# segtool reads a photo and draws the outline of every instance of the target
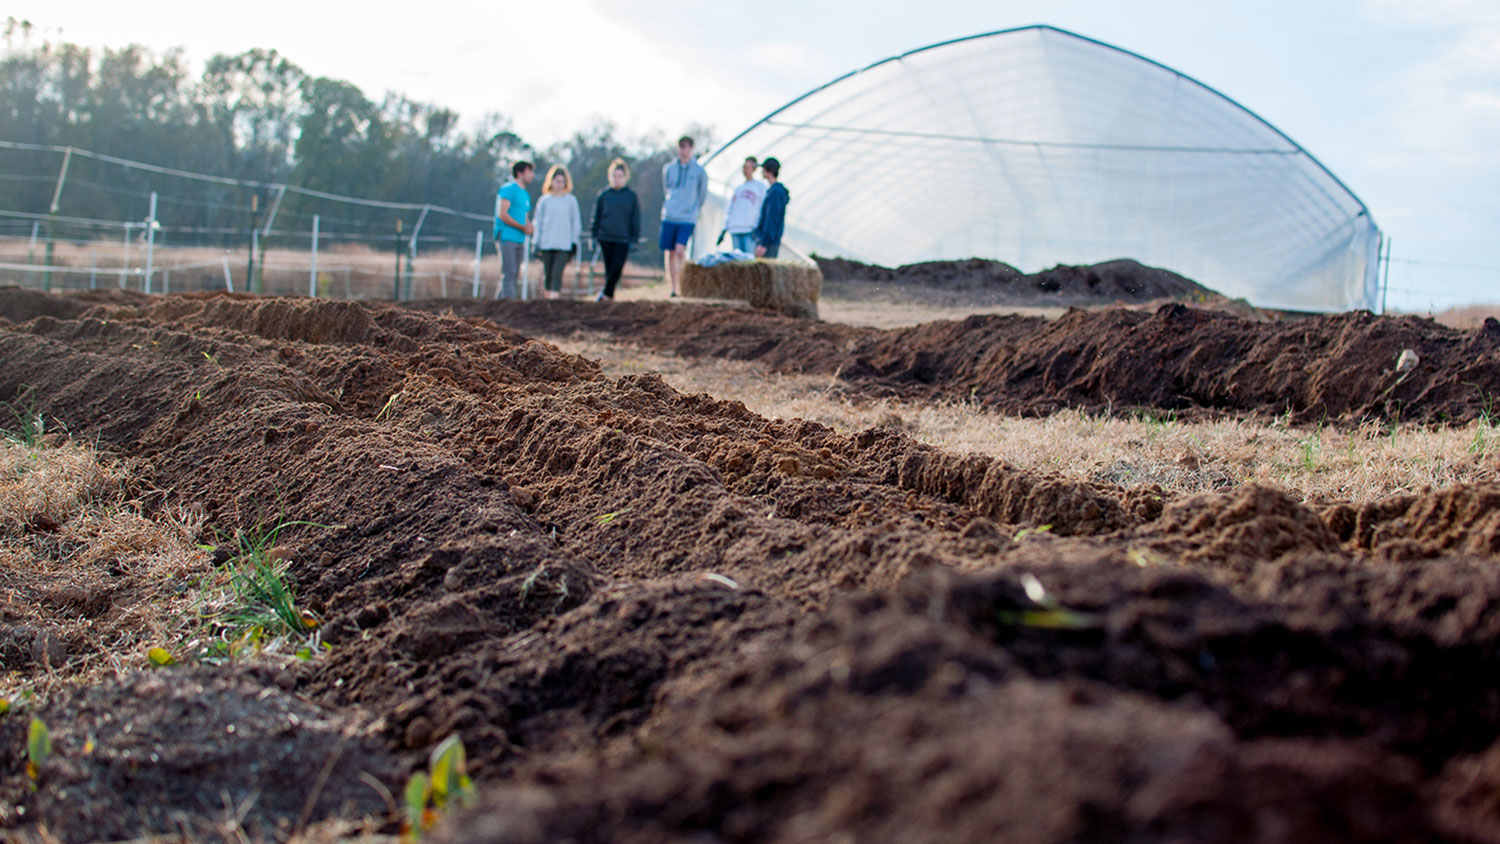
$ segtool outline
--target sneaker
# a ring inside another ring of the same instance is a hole
[[[595,296],[595,301],[598,302],[612,301],[612,297],[608,296],[602,291]]]
[[[678,297],[678,293],[674,291],[670,293],[670,298],[674,298]]]

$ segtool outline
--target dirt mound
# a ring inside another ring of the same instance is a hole
[[[679,394],[653,374],[606,380],[595,364],[512,333],[528,317],[694,333],[691,341],[751,352],[766,318],[720,309],[473,305],[510,328],[396,307],[203,295],[100,305],[97,310],[0,327],[0,395],[31,383],[48,416],[150,465],[174,500],[198,504],[221,531],[291,519],[282,539],[299,600],[319,617],[331,651],[286,677],[226,668],[223,682],[280,695],[282,683],[348,719],[364,718],[403,771],[370,771],[392,791],[438,740],[461,734],[484,792],[481,806],[449,827],[452,840],[1036,840],[1434,840],[1500,834],[1486,803],[1500,718],[1500,581],[1487,519],[1494,491],[1471,486],[1319,514],[1266,487],[1173,501],[1159,491],[1070,482],[978,457],[955,457],[883,429],[846,436],[810,422],[762,420],[737,403]],[[1105,315],[1143,345],[1176,319],[1203,339],[1262,329],[1171,312]],[[1344,346],[1406,330],[1421,339],[1422,323],[1343,317]],[[0,732],[0,790],[24,791],[19,734]],[[804,348],[878,336],[815,323],[799,335]],[[302,808],[271,800],[263,822],[294,826]],[[1087,314],[1048,327],[1079,339]],[[58,765],[90,765],[69,739]],[[904,336],[934,339],[966,324],[948,323]],[[171,669],[148,676],[215,685]]]
[[[21,770],[24,754],[7,753],[0,764],[1,828],[23,821],[44,825],[56,841],[122,840],[152,835],[186,835],[207,840],[238,824],[256,840],[284,839],[296,828],[331,817],[356,818],[386,814],[386,800],[365,780],[394,781],[395,759],[345,718],[279,689],[276,677],[184,669],[130,675],[67,695],[32,713],[48,725],[54,756],[40,767],[39,787],[32,793]],[[0,722],[0,747],[25,747],[28,718],[13,715]]]
[[[1098,622],[1054,628],[998,620],[1033,605],[1015,576],[919,579],[890,598],[849,598],[749,659],[668,683],[657,716],[601,754],[581,753],[526,770],[488,795],[485,810],[461,819],[442,841],[826,840],[981,841],[991,840],[1424,841],[1483,826],[1474,766],[1489,757],[1481,724],[1456,697],[1445,711],[1473,752],[1423,786],[1423,764],[1381,744],[1442,756],[1426,743],[1444,728],[1429,723],[1431,683],[1451,679],[1423,663],[1446,652],[1355,624],[1330,635],[1309,614],[1242,600],[1187,573],[1054,565],[1038,572],[1063,602],[1089,611]],[[1384,734],[1358,725],[1388,722],[1391,711],[1407,713],[1417,734]],[[1316,741],[1285,739],[1320,722]],[[1429,805],[1428,789],[1459,794]],[[1327,648],[1348,635],[1348,651]]]
[[[839,292],[854,298],[872,295],[923,298],[932,291],[958,296],[974,304],[1047,305],[1079,305],[1146,302],[1161,299],[1205,298],[1214,295],[1210,290],[1178,274],[1125,259],[1081,266],[1061,265],[1029,275],[1004,262],[981,259],[922,262],[893,269],[844,259],[818,259],[817,263],[827,281],[846,284]],[[870,285],[878,286],[873,290],[860,289]]]
[[[1473,331],[1451,330],[1423,318],[1379,316],[1358,312],[1269,324],[1179,305],[1166,305],[1154,312],[1073,310],[1057,320],[995,315],[888,330],[805,323],[742,310],[657,303],[502,302],[447,300],[414,304],[419,308],[480,318],[532,335],[557,336],[594,333],[686,356],[761,361],[780,371],[837,374],[856,395],[977,401],[1008,413],[1040,416],[1066,407],[1096,411],[1169,410],[1182,415],[1231,414],[1267,419],[1287,415],[1293,422],[1356,422],[1371,418],[1459,425],[1492,411],[1493,396],[1500,392],[1500,321]],[[1397,371],[1396,361],[1406,348],[1416,351],[1421,362],[1411,371]]]
[[[1340,533],[1341,538],[1363,549],[1376,549],[1386,555],[1414,558],[1427,558],[1449,553],[1461,553],[1492,556],[1500,553],[1500,489],[1493,485],[1464,485],[1417,496],[1402,496],[1375,503],[1356,511],[1351,508],[1340,508],[1324,516]]]
[[[13,322],[22,322],[41,316],[52,316],[66,319],[75,317],[88,309],[89,304],[76,299],[55,296],[29,288],[13,287],[0,287],[0,315]]]
[[[22,322],[38,317],[47,316],[70,320],[97,304],[115,304],[142,306],[152,301],[151,297],[130,291],[110,289],[71,291],[61,294],[46,293],[31,288],[0,286],[0,317],[15,322]]]

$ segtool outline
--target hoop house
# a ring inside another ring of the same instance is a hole
[[[1377,261],[1380,233],[1363,202],[1308,152],[1253,112],[1198,81],[1139,55],[1053,27],[1031,26],[941,43],[879,62],[805,94],[745,130],[706,161],[711,187],[701,231],[718,232],[728,194],[746,155],[778,157],[791,195],[784,243],[795,250],[888,265],[977,256],[1004,260],[1025,271],[1127,258],[1177,271],[1224,294],[1267,307],[1317,312],[1378,307]]]

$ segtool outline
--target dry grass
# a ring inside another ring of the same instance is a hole
[[[824,321],[874,328],[898,328],[940,320],[961,320],[974,314],[1016,314],[1054,318],[1066,312],[1066,308],[980,305],[944,305],[915,302],[893,303],[889,301],[830,297],[825,289],[818,300],[818,318]],[[621,289],[616,299],[620,301],[668,301],[670,290],[664,279],[639,279],[636,283]],[[722,301],[704,299],[704,303],[724,305]]]
[[[609,376],[655,371],[679,390],[741,401],[752,411],[771,418],[803,418],[847,433],[875,426],[892,427],[951,452],[987,454],[1019,466],[1128,487],[1154,483],[1175,494],[1230,489],[1247,482],[1277,484],[1310,503],[1367,502],[1394,495],[1467,482],[1500,481],[1500,428],[1482,421],[1455,428],[1368,425],[1358,430],[1308,429],[1231,420],[1205,423],[1181,423],[1164,414],[1156,418],[1110,418],[1069,411],[1039,419],[1005,416],[969,404],[854,400],[842,395],[840,382],[829,376],[782,375],[753,362],[690,360],[617,346],[601,340],[572,340],[558,343],[565,350],[600,360]]]
[[[90,448],[69,443],[50,449],[0,441],[0,619],[0,651],[9,670],[0,687],[27,685],[40,687],[82,679],[102,670],[146,665],[145,649],[176,638],[191,615],[192,582],[213,570],[206,553],[193,544],[202,520],[192,511],[159,509],[149,513],[139,499],[139,488],[129,464],[105,460]]]
[[[394,248],[377,250],[363,244],[329,243],[319,247],[317,287],[320,297],[389,299],[394,291],[396,264]],[[244,246],[228,249],[158,246],[153,253],[153,290],[177,292],[225,289],[224,266],[226,260],[234,290],[245,291],[248,251]],[[140,244],[132,244],[128,257],[119,241],[102,241],[91,244],[57,243],[53,264],[78,270],[54,273],[51,282],[53,290],[119,286],[119,274],[99,271],[91,280],[88,270],[92,264],[105,271],[126,266],[138,271],[144,268],[145,254]],[[410,293],[413,298],[468,297],[473,292],[474,252],[469,249],[422,251],[411,265]],[[268,248],[258,262],[264,293],[278,295],[307,295],[312,254],[306,249]],[[603,287],[603,263],[584,261],[570,263],[564,281],[564,293],[583,297]],[[493,242],[486,242],[480,269],[481,295],[492,296],[499,282],[500,264]],[[24,264],[41,256],[29,254],[26,239],[0,239],[0,262]],[[0,283],[36,287],[42,284],[41,273],[25,270],[0,270]],[[627,264],[626,286],[658,279],[661,271]],[[531,262],[526,273],[534,292],[539,288],[543,273],[539,262]],[[142,290],[143,274],[126,275],[127,288]],[[405,293],[406,258],[402,256],[402,285]]]
[[[884,302],[837,298],[825,296],[819,304],[820,318],[826,321],[873,328],[900,328],[942,320],[962,320],[972,315],[1009,314],[1054,318],[1066,313],[1067,308],[1061,307],[935,305],[914,302],[895,305]]]
[[[1482,327],[1486,319],[1493,318],[1500,319],[1500,304],[1477,304],[1467,306],[1451,308],[1430,315],[1436,322],[1454,328],[1465,330],[1472,330]]]

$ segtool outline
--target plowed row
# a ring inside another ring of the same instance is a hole
[[[761,361],[779,372],[838,375],[855,396],[897,396],[925,400],[975,401],[1011,415],[1044,415],[1069,406],[1094,412],[1173,411],[1183,418],[1229,415],[1265,419],[1285,416],[1298,423],[1355,423],[1369,419],[1444,424],[1463,423],[1495,411],[1494,385],[1500,382],[1500,321],[1488,320],[1478,330],[1460,331],[1417,317],[1384,317],[1358,312],[1275,322],[1252,322],[1227,313],[1172,304],[1153,311],[1075,309],[1056,320],[1008,315],[984,315],[899,329],[877,329],[801,321],[742,309],[646,302],[587,303],[442,300],[414,304],[430,312],[482,318],[536,336],[599,335],[689,357]],[[1410,349],[1420,362],[1410,371],[1396,369],[1401,352]]]
[[[332,651],[298,668],[173,668],[46,702],[63,768],[34,794],[22,770],[24,726],[0,717],[0,795],[26,811],[0,814],[0,825],[81,840],[164,832],[258,793],[244,823],[255,835],[278,836],[311,819],[379,808],[361,773],[394,789],[445,735],[462,735],[482,790],[480,805],[451,819],[437,837],[449,841],[1500,841],[1500,613],[1500,488],[1469,486],[1317,513],[1270,487],[1190,498],[1065,480],[980,457],[954,457],[885,429],[842,435],[812,423],[765,421],[737,403],[679,394],[652,375],[606,380],[594,364],[492,324],[379,305],[221,296],[41,305],[40,319],[0,305],[0,396],[28,384],[72,433],[149,462],[172,500],[200,505],[223,530],[276,518],[317,522],[286,534],[299,597],[320,616]],[[1152,315],[1104,315],[1145,339],[1206,318],[1214,336],[1261,330],[1171,309]],[[734,337],[725,309],[657,309],[662,338],[691,321],[701,340]],[[1483,351],[1479,363],[1443,378],[1484,377],[1498,331],[1432,340],[1423,360],[1448,347]],[[874,341],[835,327],[764,321],[807,345]],[[1419,328],[1349,315],[1327,324],[1405,344]],[[912,329],[906,339],[947,337],[951,348],[1017,320]],[[1435,375],[1416,404],[1456,418],[1462,401],[1439,402]],[[1354,396],[1351,413],[1386,405]]]

